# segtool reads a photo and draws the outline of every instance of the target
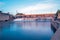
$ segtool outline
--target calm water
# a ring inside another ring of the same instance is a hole
[[[51,29],[51,23],[49,22],[3,22],[5,23],[0,22],[0,39],[5,40],[50,40],[54,33],[53,32]]]

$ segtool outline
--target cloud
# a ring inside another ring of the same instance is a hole
[[[39,3],[35,5],[32,6],[28,6],[19,10],[18,12],[22,12],[22,13],[28,13],[30,14],[33,13],[33,14],[37,12],[37,13],[40,13],[38,11],[41,11],[42,10],[44,12],[43,10],[49,10],[49,9],[52,10],[52,8],[56,7],[56,4],[49,4],[49,3],[48,4],[44,4],[44,3],[43,4],[40,4]],[[46,11],[45,12],[46,12]]]

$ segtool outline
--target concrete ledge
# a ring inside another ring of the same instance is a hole
[[[60,26],[57,31],[55,33],[51,39],[52,40],[60,40]]]

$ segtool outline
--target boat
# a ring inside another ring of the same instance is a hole
[[[13,21],[22,21],[24,19],[16,18],[18,19],[14,19]]]
[[[26,19],[20,18],[18,19],[14,19],[14,21],[21,21],[25,22],[28,21],[35,21],[32,19]]]

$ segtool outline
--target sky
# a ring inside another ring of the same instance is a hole
[[[60,10],[60,0],[0,0],[0,10],[4,12],[11,12],[9,13],[14,15],[19,12],[19,13],[30,14],[40,14],[51,13],[55,13],[59,8]]]

